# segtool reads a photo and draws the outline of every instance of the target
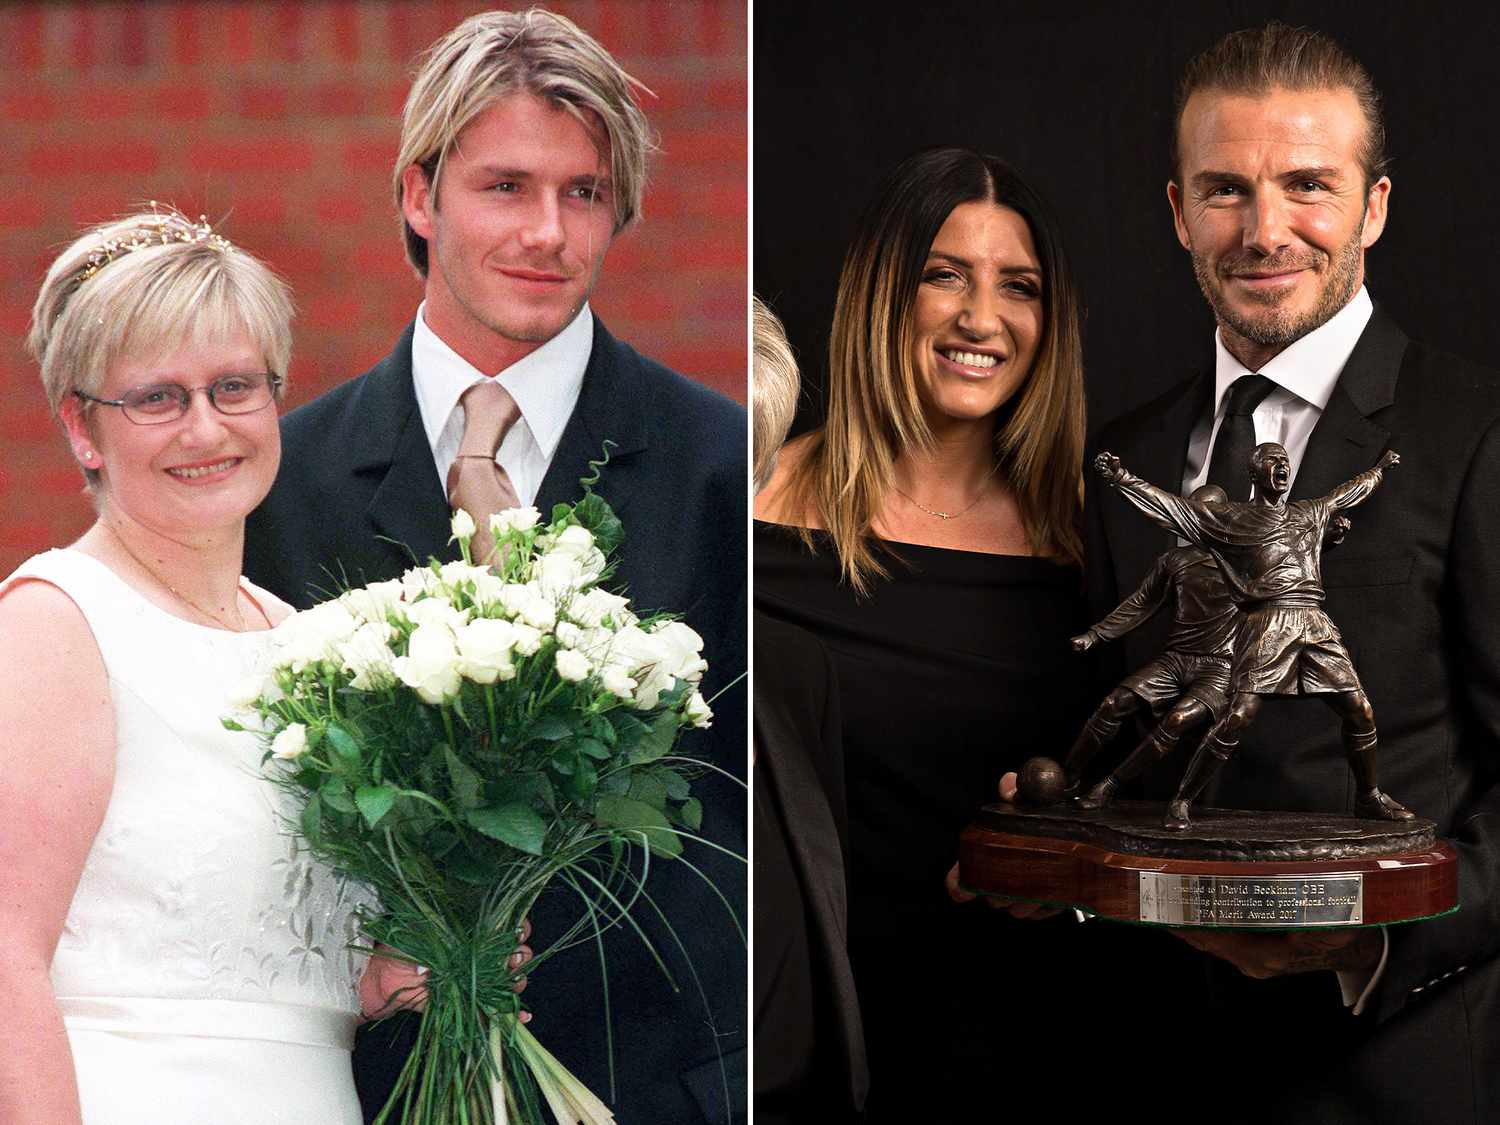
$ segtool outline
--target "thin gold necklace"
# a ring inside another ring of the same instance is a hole
[[[897,493],[924,512],[939,519],[946,521],[958,518],[973,510],[984,497],[989,480],[996,471],[992,468],[982,483],[978,494],[972,502],[960,511],[952,513],[945,512],[929,508],[901,489],[893,484],[891,486]]]
[[[122,535],[111,525],[105,524],[124,551],[143,570],[181,602],[200,614],[211,619],[229,631],[242,633],[247,631],[244,616],[238,605],[240,590],[237,582],[233,608],[238,621],[237,626],[202,606],[179,591],[160,574],[137,555],[130,547]],[[251,599],[256,608],[269,626],[269,620],[257,602]]]

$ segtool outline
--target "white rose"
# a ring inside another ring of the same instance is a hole
[[[615,664],[606,664],[601,671],[600,678],[605,689],[621,699],[630,699],[638,686],[636,681],[629,676],[623,668]]]
[[[401,605],[403,591],[402,584],[398,579],[370,584],[364,587],[347,591],[339,599],[356,618],[366,622],[384,623],[391,612]]]
[[[352,635],[359,623],[341,602],[336,600],[322,603],[308,610],[292,614],[272,632],[275,664],[289,666],[294,673],[300,673],[310,665],[335,658],[334,647]]]
[[[499,593],[499,601],[509,615],[517,618],[534,628],[549,631],[556,624],[556,607],[544,594],[537,583],[511,583],[504,586]]]
[[[569,618],[583,626],[598,627],[607,617],[619,628],[635,623],[634,617],[627,609],[628,599],[601,589],[595,588],[582,593],[570,600],[566,611]]]
[[[423,594],[437,591],[440,583],[439,577],[429,567],[418,567],[407,570],[400,579],[404,602],[413,603]]]
[[[358,690],[376,690],[390,685],[395,679],[393,664],[395,657],[388,644],[395,634],[395,628],[383,622],[368,622],[362,626],[345,642],[337,648],[343,671],[353,676],[350,686]]]
[[[453,632],[445,623],[418,625],[410,636],[407,656],[395,658],[392,669],[402,682],[413,688],[424,701],[435,705],[457,695],[460,687],[459,656]]]
[[[516,627],[507,621],[492,619],[478,619],[465,625],[454,634],[460,658],[459,670],[461,675],[477,683],[487,684],[514,678],[516,670],[511,660],[511,654],[516,638]]]
[[[452,630],[457,630],[468,620],[471,611],[467,609],[461,610],[457,609],[444,597],[440,595],[424,598],[409,605],[404,605],[403,610],[407,618],[414,626],[435,625],[441,624]]]
[[[710,727],[713,714],[711,709],[699,691],[694,690],[689,698],[684,712],[685,716],[694,727],[701,729]]]
[[[562,647],[571,649],[578,648],[580,643],[584,638],[584,631],[577,625],[567,621],[561,621],[556,624],[555,634],[559,643]]]
[[[546,553],[570,556],[580,560],[586,557],[594,546],[594,538],[592,532],[580,525],[574,524],[567,527],[554,538]]]
[[[515,633],[515,641],[514,648],[516,653],[523,656],[533,655],[538,651],[541,645],[543,634],[540,630],[522,623],[517,623],[512,626]]]
[[[542,556],[537,562],[533,573],[542,593],[552,602],[569,599],[578,588],[586,583],[587,579],[577,558],[572,555],[553,553]]]
[[[488,567],[464,563],[461,559],[443,564],[440,568],[439,575],[442,584],[450,589],[454,589],[468,582],[476,582],[481,575],[492,575]]]
[[[282,760],[292,760],[302,755],[307,749],[306,727],[299,723],[292,723],[279,732],[272,741],[271,749],[273,757]]]
[[[565,681],[576,682],[583,680],[590,674],[591,668],[589,660],[582,654],[573,650],[561,649],[556,654],[556,666],[559,677]]]
[[[451,522],[452,540],[471,540],[477,529],[473,518],[465,509],[459,508],[454,510]]]
[[[232,710],[252,710],[263,694],[270,688],[275,688],[274,679],[262,673],[255,673],[242,678],[231,691],[228,702]]]
[[[527,531],[536,526],[540,519],[540,513],[536,507],[518,507],[497,512],[491,515],[489,523],[492,536],[498,540],[511,531]]]
[[[701,656],[704,641],[693,629],[679,621],[667,621],[656,624],[651,635],[664,646],[667,668],[674,677],[697,683],[708,666]]]
[[[610,661],[622,666],[638,683],[632,699],[638,709],[649,710],[657,705],[660,694],[672,686],[674,678],[667,661],[668,651],[662,640],[653,634],[649,634],[634,624],[618,630],[610,645]]]
[[[486,609],[500,603],[500,595],[506,584],[493,571],[487,568],[475,568],[476,572],[471,576],[473,584],[473,598],[477,606]]]

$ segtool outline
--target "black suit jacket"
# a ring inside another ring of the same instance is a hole
[[[1347,513],[1354,524],[1343,546],[1323,558],[1327,611],[1343,633],[1377,717],[1381,786],[1418,814],[1433,819],[1461,853],[1459,914],[1389,929],[1390,959],[1367,1012],[1356,1018],[1341,1010],[1332,974],[1321,972],[1257,983],[1217,966],[1211,970],[1209,1002],[1216,1027],[1245,1033],[1235,1050],[1283,1064],[1305,1078],[1257,1078],[1253,1113],[1266,1118],[1268,1106],[1285,1107],[1287,1121],[1471,1123],[1500,1121],[1500,720],[1500,380],[1494,373],[1414,342],[1377,306],[1309,440],[1290,498],[1316,498],[1373,465],[1390,448],[1403,459],[1368,501]],[[1352,810],[1354,793],[1333,712],[1307,699],[1271,697],[1204,799],[1206,803],[1261,809]],[[1192,425],[1209,408],[1212,374],[1197,377],[1103,429],[1098,447],[1118,454],[1128,470],[1174,492],[1181,484]],[[1089,596],[1096,619],[1115,606],[1172,540],[1091,475],[1087,512]],[[1136,668],[1158,650],[1160,624],[1133,633],[1119,645],[1124,667]],[[1225,1048],[1228,1032],[1204,1037],[1197,983],[1178,977],[1187,1023],[1199,1041]],[[1166,796],[1184,762],[1177,763],[1147,783]]]
[[[579,398],[536,499],[545,517],[553,504],[580,498],[579,480],[612,442],[597,492],[611,504],[627,528],[614,585],[631,596],[637,610],[673,609],[704,637],[710,671],[702,688],[708,698],[745,669],[747,481],[744,410],[616,341],[596,318],[592,350]],[[526,992],[537,1037],[616,1110],[620,1125],[742,1121],[746,1097],[746,954],[738,930],[716,897],[685,864],[654,864],[648,890],[676,930],[675,940],[647,908],[634,912],[677,982],[675,991],[631,932],[611,931],[605,941],[617,1096],[612,1100],[599,957],[592,943],[573,948],[538,972]],[[433,462],[414,394],[409,326],[392,353],[368,372],[289,414],[282,422],[283,459],[275,487],[247,524],[246,574],[300,608],[346,586],[396,577],[416,559],[453,558],[446,496]],[[712,773],[693,783],[704,804],[704,836],[741,855],[746,839],[745,763],[746,689],[741,683],[717,699],[713,730],[684,739],[683,752],[707,757],[735,779]],[[395,1072],[395,1053],[383,1047],[389,1035],[377,1028],[356,1050],[356,1071],[368,1115]],[[718,885],[744,923],[746,883],[744,863],[691,843],[686,855]],[[535,945],[560,932],[577,910],[562,889],[545,896],[532,915]]]
[[[813,1090],[798,1091],[794,1100],[762,1083],[765,1068],[757,1063],[756,1120],[845,1122],[863,1107],[868,1089],[868,1073],[859,1007],[847,949],[847,838],[841,722],[833,662],[819,641],[805,631],[759,612],[755,614],[754,733],[757,773],[767,781],[779,814],[793,871],[769,874],[793,880],[800,889],[811,962],[813,995],[798,1003],[814,1012]],[[763,1014],[775,1010],[767,995],[779,982],[756,975],[755,1053],[759,1060],[778,1050],[784,1038],[807,1039],[808,1029],[778,1027]],[[757,846],[757,878],[763,877],[762,856],[778,852]],[[775,927],[777,920],[757,914],[757,925]]]

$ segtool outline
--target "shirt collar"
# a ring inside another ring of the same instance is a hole
[[[594,319],[586,302],[575,318],[554,337],[495,376],[515,400],[544,458],[551,459],[577,401],[592,348]],[[417,311],[412,348],[414,384],[429,444],[434,446],[465,389],[488,376],[464,359],[425,324],[425,300]]]
[[[1373,314],[1373,302],[1362,285],[1352,300],[1324,324],[1294,342],[1266,363],[1258,372],[1280,387],[1320,410],[1325,408],[1344,366]],[[1215,331],[1215,410],[1221,408],[1230,384],[1249,371],[1225,347],[1221,332]]]

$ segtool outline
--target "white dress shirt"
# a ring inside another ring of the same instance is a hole
[[[499,373],[481,372],[461,357],[426,325],[424,301],[417,314],[412,349],[414,385],[418,406],[440,481],[444,482],[460,446],[466,417],[459,399],[469,387],[492,376],[512,395],[522,414],[501,441],[496,460],[507,473],[522,505],[532,505],[577,402],[592,348],[593,318],[587,303],[559,334]]]
[[[1328,403],[1344,367],[1373,314],[1373,303],[1363,285],[1351,301],[1327,322],[1296,341],[1266,363],[1258,372],[1277,386],[1254,410],[1252,417],[1257,443],[1276,442],[1286,447],[1294,481],[1311,434]],[[1213,446],[1225,414],[1230,383],[1250,371],[1227,351],[1220,331],[1215,332],[1215,390],[1212,414],[1199,419],[1190,437],[1182,490],[1184,497],[1206,482]],[[1336,973],[1344,1004],[1360,1015],[1384,972],[1390,941],[1382,926],[1383,950],[1375,970]]]
[[[1252,417],[1257,444],[1276,441],[1287,449],[1294,482],[1312,431],[1329,400],[1343,368],[1373,314],[1373,302],[1362,286],[1351,301],[1324,324],[1291,344],[1258,371],[1277,386],[1254,410]],[[1214,443],[1225,415],[1230,384],[1250,371],[1227,351],[1220,331],[1215,331],[1215,391],[1213,414],[1199,419],[1190,437],[1182,494],[1187,495],[1206,481]]]

